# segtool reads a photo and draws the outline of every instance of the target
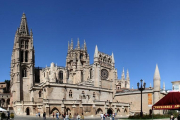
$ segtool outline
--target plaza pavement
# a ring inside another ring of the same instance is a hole
[[[38,118],[40,117],[30,116],[15,116],[14,120],[43,120],[43,118],[42,117]],[[89,118],[85,118],[85,120],[101,120],[99,116],[99,118],[97,117],[87,117]],[[115,120],[129,120],[131,119],[119,118],[115,118]],[[54,117],[54,119],[51,117],[47,117],[47,119],[45,120],[56,120]],[[157,120],[169,120],[169,118],[165,119],[154,119]],[[106,120],[110,120],[110,118],[106,118]],[[63,120],[61,117],[59,120]],[[136,119],[132,119],[130,120],[134,120]],[[72,120],[74,120],[73,118]],[[141,120],[143,120],[142,118]],[[149,120],[151,120],[150,118]]]

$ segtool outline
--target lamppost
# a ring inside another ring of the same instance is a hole
[[[139,88],[139,81],[137,84],[138,90],[142,91],[141,92],[141,109],[140,116],[142,117],[143,116],[142,107],[142,92],[145,88],[146,84],[145,81],[143,84],[142,82],[143,80],[141,78],[140,82],[141,80],[141,84]]]

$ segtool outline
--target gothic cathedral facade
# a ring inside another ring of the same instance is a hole
[[[20,27],[17,30],[15,36],[13,49],[11,59],[11,69],[10,73],[11,81],[11,91],[10,106],[14,108],[15,113],[19,115],[33,115],[39,112],[41,113],[46,112],[47,115],[50,115],[54,112],[66,113],[67,114],[71,113],[72,115],[77,114],[82,114],[82,113],[86,116],[94,115],[98,115],[101,113],[117,113],[117,115],[129,115],[130,111],[131,111],[130,106],[132,102],[128,102],[122,99],[120,93],[117,93],[117,90],[128,89],[131,93],[130,86],[130,82],[129,73],[127,70],[127,75],[125,79],[124,69],[120,80],[118,80],[117,73],[115,66],[114,54],[110,55],[103,53],[99,51],[97,46],[95,47],[94,58],[94,63],[90,65],[89,56],[87,49],[86,43],[84,40],[83,48],[80,47],[80,43],[78,38],[76,49],[73,46],[73,42],[71,39],[71,43],[68,43],[68,48],[65,67],[58,66],[53,63],[50,64],[50,67],[35,67],[35,50],[33,42],[33,34],[32,30],[29,31],[26,17],[24,13],[21,19]],[[158,78],[155,80],[157,81],[155,94],[159,95],[160,91]],[[151,91],[153,95],[153,90],[151,90]]]

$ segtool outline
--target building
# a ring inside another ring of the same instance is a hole
[[[52,112],[69,113],[73,115],[77,113],[79,114],[84,113],[85,116],[95,115],[99,115],[101,113],[117,113],[117,115],[129,115],[131,108],[137,109],[136,101],[129,99],[139,95],[139,92],[132,93],[130,86],[130,82],[129,73],[127,70],[127,75],[125,80],[124,73],[124,69],[120,80],[118,80],[117,75],[117,71],[115,67],[115,62],[113,53],[110,55],[103,53],[99,51],[97,46],[95,47],[94,58],[94,63],[92,64],[89,63],[89,55],[87,51],[86,41],[81,49],[79,39],[78,39],[76,48],[72,47],[74,46],[72,39],[70,45],[68,42],[68,48],[65,67],[60,67],[51,62],[50,67],[39,68],[41,67],[35,67],[35,55],[34,53],[35,49],[33,43],[33,34],[32,30],[29,32],[28,26],[25,14],[22,15],[20,26],[17,30],[15,36],[13,50],[11,60],[11,94],[12,94],[10,103],[14,110],[16,114],[25,115],[33,115],[39,112],[43,113],[44,111],[48,115],[52,114]],[[156,70],[154,80],[154,90],[153,88],[149,90],[151,92],[144,92],[144,96],[147,93],[152,93],[153,98],[155,102],[161,98],[160,91],[160,79],[158,67],[156,65]],[[125,89],[131,90],[122,93],[117,91]]]
[[[0,107],[2,107],[6,109],[9,107],[10,103],[10,94],[8,89],[7,84],[6,82],[0,82]]]

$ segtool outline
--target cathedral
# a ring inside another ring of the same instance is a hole
[[[135,112],[139,112],[140,108],[140,103],[137,102],[140,97],[140,92],[136,89],[130,89],[130,81],[129,72],[128,70],[125,78],[124,68],[123,70],[120,81],[117,76],[117,70],[115,67],[115,62],[113,53],[109,55],[99,51],[97,46],[95,46],[94,57],[94,61],[91,65],[89,59],[90,57],[87,51],[87,48],[85,40],[82,48],[80,45],[79,38],[77,41],[77,47],[74,47],[73,41],[72,39],[70,44],[68,41],[68,47],[66,59],[66,65],[63,67],[58,66],[53,63],[50,64],[50,67],[35,67],[35,50],[33,42],[33,34],[32,30],[29,31],[26,17],[23,12],[20,25],[15,34],[14,43],[11,59],[10,82],[11,90],[10,107],[13,107],[14,111],[17,115],[34,115],[39,112],[41,113],[45,112],[49,116],[56,112],[69,114],[70,113],[73,115],[82,113],[86,116],[94,116],[98,115],[102,113],[106,113],[110,114],[115,113],[120,116],[127,116]],[[165,95],[164,91],[160,89],[160,76],[158,66],[156,66],[154,78],[154,88],[150,87],[143,91],[143,96],[146,97],[144,103],[143,110],[144,108],[146,115],[151,108],[152,110],[151,105],[156,102]]]

